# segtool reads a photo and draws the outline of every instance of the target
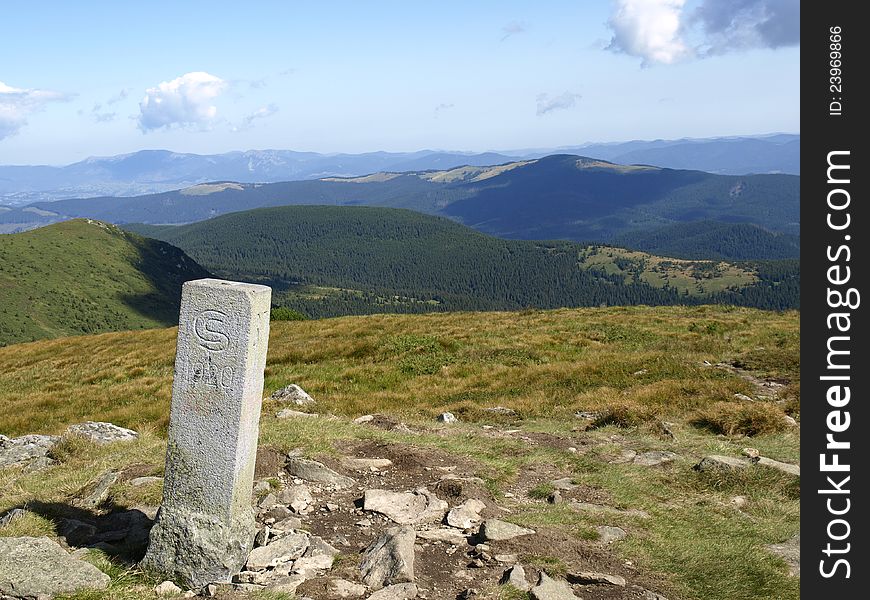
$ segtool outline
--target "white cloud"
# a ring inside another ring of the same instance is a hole
[[[686,0],[616,0],[615,10],[608,23],[614,33],[608,49],[643,58],[643,65],[654,63],[672,64],[691,55],[692,51],[682,38],[681,27],[682,12]]]
[[[129,88],[123,88],[119,93],[108,100],[106,102],[107,105],[112,105],[122,101],[126,99],[132,90]]]
[[[526,32],[528,27],[524,24],[519,22],[513,21],[502,27],[502,33],[504,34],[500,41],[504,41],[508,38],[514,35]]]
[[[218,77],[205,72],[192,72],[167,82],[163,82],[156,86],[146,90],[146,95],[140,103],[139,127],[143,132],[175,126],[204,125],[214,120],[217,114],[217,108],[209,103],[227,89],[227,83]]]
[[[578,100],[583,96],[566,91],[562,94],[557,96],[550,96],[545,93],[538,94],[537,99],[537,115],[541,116],[553,111],[566,109],[574,107]]]
[[[262,119],[267,118],[277,113],[279,109],[275,103],[262,107],[247,115],[243,120],[243,126],[248,127],[252,126],[253,122],[258,119]]]
[[[686,0],[615,0],[613,13],[607,24],[614,33],[607,49],[642,58],[644,67],[654,64],[671,64],[694,57],[705,57],[754,48],[776,48],[799,45],[800,15],[800,0],[701,0],[693,10],[686,10]]]
[[[68,95],[53,91],[33,89],[24,89],[11,87],[0,81],[0,140],[15,134],[27,124],[27,116],[44,108],[47,103],[55,101],[65,101],[69,99]]]

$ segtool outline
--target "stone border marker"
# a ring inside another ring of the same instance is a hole
[[[255,529],[251,500],[269,329],[271,289],[266,286],[211,279],[188,281],[183,285],[170,416],[163,499],[142,567],[197,589],[214,582],[225,582],[241,570],[252,548]]]

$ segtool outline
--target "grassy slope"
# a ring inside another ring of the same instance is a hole
[[[800,581],[786,576],[782,563],[762,550],[765,544],[784,541],[799,527],[798,487],[789,479],[767,471],[732,477],[711,477],[691,471],[691,465],[708,452],[737,456],[748,444],[779,460],[798,461],[800,436],[792,430],[750,438],[717,436],[686,424],[693,412],[717,402],[734,403],[734,393],[751,393],[748,382],[723,370],[703,366],[703,362],[737,360],[759,374],[792,380],[791,393],[796,393],[799,374],[799,314],[709,307],[583,309],[513,313],[463,313],[416,316],[385,315],[273,324],[266,373],[266,393],[294,381],[318,399],[317,412],[353,416],[377,411],[395,415],[423,432],[411,435],[355,426],[345,419],[274,419],[275,406],[266,403],[261,424],[261,442],[286,449],[302,446],[308,453],[333,452],[333,441],[357,437],[436,448],[478,461],[479,471],[494,491],[517,491],[517,477],[536,466],[557,467],[611,498],[615,505],[646,510],[651,519],[583,515],[537,502],[516,510],[510,519],[521,523],[565,527],[585,536],[595,524],[620,525],[634,533],[614,549],[641,569],[661,578],[671,599],[797,599]],[[51,471],[28,475],[9,470],[0,473],[0,512],[33,498],[63,502],[106,469],[144,462],[159,472],[163,457],[173,365],[175,328],[44,341],[0,349],[0,406],[0,433],[60,433],[67,424],[87,419],[106,420],[147,432],[142,440],[123,448],[90,448]],[[619,403],[674,422],[675,441],[661,440],[644,427],[577,432],[574,410],[596,410]],[[592,450],[574,455],[519,440],[481,436],[480,424],[500,421],[481,409],[495,404],[515,408],[523,418],[511,425],[562,437],[579,448],[591,444]],[[625,448],[675,450],[681,458],[667,468],[645,469],[606,462],[607,454]],[[151,588],[126,575],[117,575],[115,598],[152,598]],[[123,505],[157,501],[159,490],[139,491],[122,484],[113,490],[113,499]],[[52,532],[52,523],[33,517],[0,535]],[[433,428],[433,415],[450,409],[464,421],[449,433]],[[734,495],[746,496],[747,504],[740,513],[729,502]]]
[[[75,220],[17,234],[0,235],[0,344],[73,334],[166,326],[177,321],[181,284],[186,280],[207,276],[207,272],[179,250],[167,244],[125,232],[114,226],[88,220]]]

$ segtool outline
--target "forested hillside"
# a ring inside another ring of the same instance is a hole
[[[357,207],[281,207],[235,213],[181,227],[132,225],[130,229],[177,245],[210,270],[224,277],[268,282],[276,288],[275,301],[313,317],[378,312],[423,312],[449,310],[496,310],[574,306],[696,303],[732,287],[743,290],[761,283],[750,269],[732,269],[726,274],[712,262],[623,259],[621,250],[602,260],[602,253],[590,252],[589,246],[567,242],[539,242],[497,239],[447,220],[404,210]],[[779,290],[767,290],[767,296],[756,298],[754,305],[764,307],[796,306],[797,298],[774,298]]]

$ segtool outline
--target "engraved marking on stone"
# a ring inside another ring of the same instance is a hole
[[[230,339],[227,334],[229,317],[225,313],[214,310],[205,310],[198,314],[194,321],[193,328],[199,345],[210,351],[217,352],[223,352],[228,348]]]

